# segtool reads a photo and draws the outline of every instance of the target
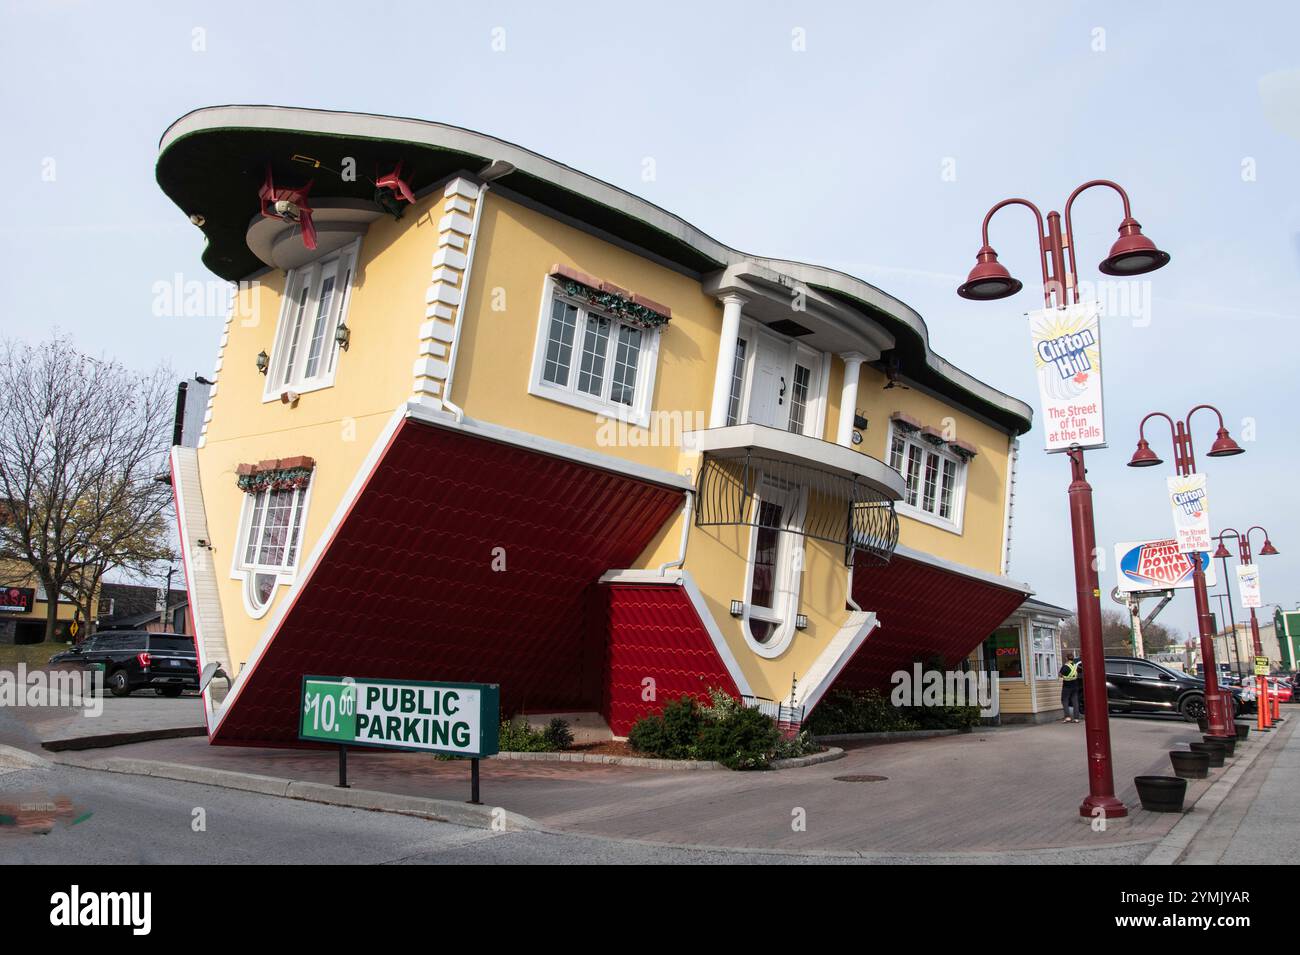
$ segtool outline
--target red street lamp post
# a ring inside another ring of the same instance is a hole
[[[1153,417],[1162,417],[1170,424],[1178,476],[1188,476],[1196,473],[1194,450],[1190,430],[1190,422],[1196,412],[1205,409],[1215,411],[1219,424],[1216,439],[1208,453],[1210,457],[1234,456],[1245,452],[1230,436],[1224,424],[1222,414],[1212,405],[1202,404],[1191,408],[1184,421],[1175,422],[1169,415],[1162,412],[1150,412],[1140,422],[1138,447],[1129,463],[1129,467],[1149,467],[1164,463],[1150,448],[1144,434],[1145,423]],[[1218,736],[1236,735],[1219,684],[1213,644],[1214,628],[1206,586],[1204,569],[1199,554],[1192,554],[1194,590],[1202,652],[1202,664],[1205,671],[1205,698],[1210,734]]]
[[[1151,272],[1167,264],[1171,257],[1143,235],[1139,224],[1131,215],[1129,199],[1122,187],[1109,180],[1091,180],[1073,190],[1064,207],[1064,216],[1052,210],[1045,218],[1036,205],[1022,198],[1008,198],[992,206],[982,222],[982,244],[967,280],[958,289],[959,296],[976,301],[992,301],[1013,295],[1024,287],[999,261],[989,242],[988,229],[993,215],[1008,205],[1022,205],[1032,211],[1036,219],[1045,308],[1064,308],[1079,301],[1071,209],[1081,192],[1100,185],[1114,190],[1121,197],[1124,215],[1118,230],[1120,236],[1098,268],[1106,275],[1129,277]],[[1083,666],[1089,790],[1079,809],[1080,816],[1126,817],[1127,809],[1115,796],[1110,744],[1104,654],[1101,629],[1100,589],[1095,561],[1095,537],[1092,490],[1087,480],[1082,447],[1068,448],[1072,479],[1068,489],[1074,556],[1077,605]]]
[[[1223,538],[1230,536],[1237,539],[1240,564],[1252,564],[1252,554],[1249,534],[1258,529],[1264,536],[1264,542],[1260,552],[1260,556],[1273,556],[1279,553],[1272,544],[1269,533],[1261,526],[1256,525],[1251,527],[1243,534],[1232,528],[1227,528],[1217,536],[1219,545],[1213,557],[1223,559],[1226,572],[1226,560],[1230,555]],[[1257,678],[1257,728],[1262,731],[1268,730],[1279,714],[1280,707],[1275,695],[1271,693],[1267,677],[1260,674]],[[1255,607],[1250,608],[1251,631],[1255,657],[1264,656]],[[1225,590],[1229,586],[1225,578]]]

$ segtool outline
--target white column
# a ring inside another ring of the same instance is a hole
[[[840,405],[840,413],[837,430],[836,443],[846,447],[853,447],[852,440],[853,423],[855,415],[861,365],[867,359],[863,353],[850,352],[839,355],[845,366]]]
[[[742,294],[728,293],[721,297],[724,308],[712,404],[709,423],[710,428],[724,427],[727,423],[727,417],[742,310],[748,300]]]

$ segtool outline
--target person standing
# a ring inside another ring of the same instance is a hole
[[[1067,661],[1061,668],[1058,674],[1062,681],[1061,699],[1064,712],[1063,723],[1079,723],[1082,677],[1082,673],[1078,653],[1071,651]]]

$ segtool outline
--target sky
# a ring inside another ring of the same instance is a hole
[[[1117,180],[1130,192],[1135,218],[1173,261],[1139,285],[1128,309],[1102,319],[1108,448],[1088,453],[1099,546],[1171,534],[1163,468],[1127,469],[1141,415],[1158,409],[1180,417],[1202,401],[1217,405],[1247,454],[1217,461],[1203,456],[1214,436],[1213,415],[1192,419],[1215,528],[1265,525],[1281,555],[1259,560],[1264,601],[1300,605],[1300,508],[1295,507],[1297,302],[1300,298],[1300,9],[1289,3],[928,3],[332,3],[54,3],[0,4],[0,98],[4,125],[0,153],[0,335],[41,341],[58,329],[84,349],[144,370],[164,361],[181,376],[211,372],[222,316],[156,317],[154,283],[211,279],[201,265],[202,237],[159,190],[152,175],[159,136],[173,120],[196,107],[243,102],[362,111],[445,121],[510,140],[651,200],[735,249],[843,268],[911,304],[927,321],[934,350],[992,386],[1038,406],[1024,313],[1042,305],[1031,215],[1012,207],[993,220],[991,242],[1026,290],[1002,302],[969,303],[954,294],[974,260],[983,213],[1002,197],[1021,196],[1058,211],[1076,185],[1097,177]],[[1038,427],[1023,437],[1010,576],[1030,583],[1042,600],[1075,606],[1065,457],[1045,453]],[[1122,214],[1117,196],[1100,188],[1084,194],[1073,210],[1081,280],[1095,281]],[[1183,591],[1159,619],[1183,632],[1195,632],[1192,596]],[[1152,446],[1171,462],[1168,433],[1155,431]],[[1101,572],[1103,594],[1115,583],[1111,554]]]

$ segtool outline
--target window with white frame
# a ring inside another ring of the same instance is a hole
[[[744,389],[746,378],[745,372],[746,366],[747,340],[743,338],[737,338],[736,349],[730,386],[727,419],[727,426],[739,424],[742,407],[744,400]]]
[[[811,369],[795,361],[791,392],[788,430],[793,433],[803,434],[805,430],[805,422],[811,387]]]
[[[273,485],[246,494],[241,517],[241,529],[234,576],[244,578],[246,608],[251,616],[260,617],[267,609],[278,584],[291,582],[297,569],[302,533],[310,486],[306,481],[300,486],[280,487]]]
[[[548,281],[548,296],[539,333],[530,393],[648,427],[660,329],[648,328],[607,315],[561,293],[554,282]]]
[[[891,431],[889,455],[889,465],[903,476],[907,484],[907,493],[898,506],[903,513],[952,530],[960,531],[964,506],[966,463],[955,455],[921,437],[919,433],[906,433],[894,426]]]
[[[793,636],[802,575],[799,571],[803,538],[797,533],[806,503],[803,489],[764,475],[758,479],[756,526],[752,527],[746,574],[746,598],[742,617],[745,635],[751,646],[761,657],[775,657],[784,651]]]
[[[1060,667],[1057,638],[1055,628],[1034,624],[1032,642],[1033,664],[1035,680],[1057,680]]]
[[[286,279],[285,293],[268,371],[264,399],[271,400],[286,390],[305,392],[329,386],[334,380],[338,362],[339,343],[336,339],[337,328],[345,322],[350,293],[354,280],[360,239],[341,250],[290,271]]]

